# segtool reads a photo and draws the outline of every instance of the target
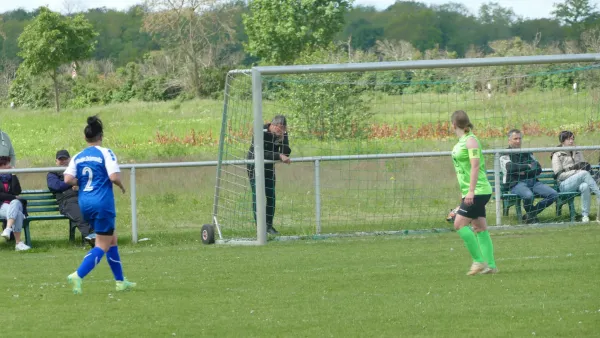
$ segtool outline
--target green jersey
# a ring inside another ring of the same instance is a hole
[[[486,175],[485,160],[481,153],[481,145],[479,141],[473,133],[467,133],[459,139],[458,143],[454,147],[452,153],[452,158],[463,198],[469,192],[471,165],[470,160],[473,158],[479,158],[480,160],[479,172],[475,191],[475,195],[485,195],[492,194],[492,189]],[[467,149],[466,143],[469,138],[473,138],[478,142],[479,147],[475,149]]]

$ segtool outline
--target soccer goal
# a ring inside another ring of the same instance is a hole
[[[507,151],[508,155],[532,151],[540,168],[540,180],[549,187],[559,189],[552,163],[552,154],[558,150],[579,150],[591,167],[590,174],[594,174],[599,162],[600,137],[595,132],[600,126],[599,54],[564,55],[361,63],[260,67],[229,72],[226,80],[213,213],[213,224],[218,240],[245,240],[254,244],[265,244],[268,238],[266,232],[267,210],[274,212],[273,225],[280,233],[280,237],[346,235],[450,230],[452,226],[445,221],[448,211],[460,203],[460,194],[450,152],[457,139],[451,127],[450,116],[456,110],[466,110],[475,126],[474,130],[485,150],[485,163],[494,191],[493,198],[488,204],[488,221],[490,225],[514,225],[533,222],[525,218],[533,208],[512,195],[511,182],[504,182],[502,151],[508,147],[508,130],[519,129],[522,136],[522,148]],[[265,164],[273,163],[264,158],[263,128],[275,115],[286,115],[292,164],[275,163],[275,183],[267,181],[267,189],[274,185],[274,194],[265,190]],[[537,223],[550,224],[582,221],[582,198],[577,187],[572,195],[563,194],[560,200],[535,214]],[[558,148],[560,131],[573,131],[576,148]],[[256,215],[253,211],[253,195],[248,173],[248,163],[255,166]],[[593,196],[590,217],[595,218],[598,210]],[[254,142],[254,157],[248,161],[248,151]],[[534,206],[542,199],[535,198]]]

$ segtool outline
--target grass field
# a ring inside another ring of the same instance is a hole
[[[264,247],[201,246],[188,231],[135,245],[121,245],[121,256],[127,278],[138,283],[137,289],[127,293],[116,293],[109,269],[105,261],[85,280],[83,296],[72,295],[65,278],[80,262],[85,251],[46,242],[43,250],[37,249],[29,253],[2,252],[0,283],[4,286],[0,299],[3,311],[2,336],[36,337],[41,335],[51,337],[192,337],[203,336],[300,337],[429,336],[496,337],[517,336],[564,337],[596,337],[600,326],[598,242],[600,227],[595,225],[536,230],[492,231],[500,274],[469,277],[465,275],[471,262],[457,233],[416,236],[391,236],[285,242],[274,242]]]

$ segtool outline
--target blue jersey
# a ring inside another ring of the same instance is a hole
[[[92,146],[87,148],[73,157],[64,173],[76,177],[78,181],[79,191],[78,201],[85,220],[98,219],[114,218],[116,214],[112,183],[109,178],[111,174],[120,172],[116,157],[110,149],[97,146]]]

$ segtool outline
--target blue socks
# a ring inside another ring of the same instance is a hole
[[[98,247],[93,247],[84,258],[80,266],[77,270],[77,275],[81,278],[83,278],[92,271],[95,267],[102,259],[104,255],[104,251]],[[118,250],[118,246],[111,246],[106,255],[107,260],[116,281],[122,281],[124,280],[122,267]]]
[[[106,255],[107,260],[116,281],[122,281],[124,280],[122,267],[118,250],[118,246],[111,246]]]
[[[77,270],[77,275],[81,278],[83,278],[92,271],[95,267],[101,260],[104,255],[104,251],[98,247],[94,247],[96,248],[91,249],[88,253],[84,258],[80,266]]]

